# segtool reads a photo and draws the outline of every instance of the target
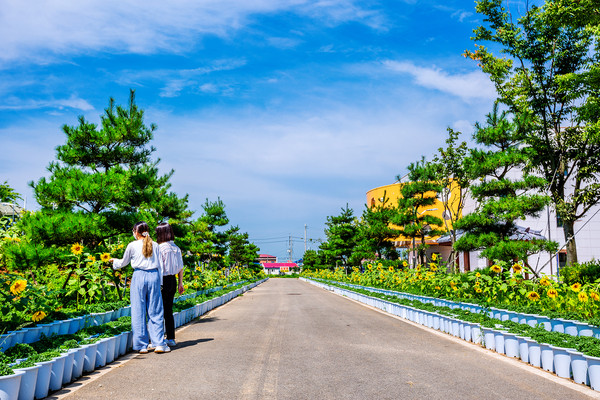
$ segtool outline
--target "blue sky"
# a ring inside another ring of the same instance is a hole
[[[421,155],[430,157],[444,142],[448,125],[470,136],[474,122],[483,119],[494,99],[494,89],[472,60],[462,57],[463,50],[473,48],[472,29],[482,22],[470,0],[423,1],[283,0],[188,0],[52,1],[32,8],[26,1],[0,0],[0,181],[6,180],[28,198],[28,208],[35,208],[27,182],[45,176],[48,163],[55,158],[54,148],[65,141],[61,125],[76,125],[79,114],[96,123],[111,97],[125,105],[130,88],[135,89],[137,102],[145,111],[146,122],[158,124],[154,144],[164,172],[174,168],[173,191],[190,195],[190,207],[199,212],[206,198],[224,200],[231,221],[249,234],[264,253],[287,257],[287,236],[303,237],[306,223],[309,238],[322,238],[326,216],[336,214],[347,204],[359,215],[364,208],[366,190],[390,183]],[[294,242],[294,257],[302,254],[304,243]]]

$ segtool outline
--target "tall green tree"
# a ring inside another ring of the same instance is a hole
[[[325,234],[327,238],[326,245],[321,247],[323,251],[327,253],[330,258],[340,262],[343,267],[347,268],[348,262],[357,243],[359,230],[353,210],[346,203],[346,207],[341,209],[341,213],[337,216],[327,216]]]
[[[550,197],[558,215],[562,219],[567,253],[567,264],[573,264],[578,260],[574,225],[576,220],[585,218],[588,211],[600,201],[600,8],[596,0],[547,0],[541,7],[529,6],[521,16],[513,15],[504,5],[504,0],[481,0],[476,2],[476,10],[485,17],[484,24],[475,30],[476,51],[466,51],[466,56],[476,60],[495,85],[500,100],[515,116],[523,114],[532,116],[532,123],[524,140],[533,150],[530,155],[532,169],[548,181]],[[491,42],[495,48],[499,47],[503,56],[496,56],[480,42]]]
[[[395,259],[399,256],[395,250],[394,239],[398,237],[399,231],[392,226],[392,220],[397,211],[395,207],[390,203],[390,199],[384,191],[383,198],[379,199],[376,204],[370,207],[366,204],[359,225],[359,233],[357,243],[352,253],[350,261],[352,265],[359,265],[363,259],[376,259],[380,258]]]
[[[0,183],[0,202],[5,202],[12,203],[18,199],[22,199],[22,198],[19,193],[16,192],[8,183],[8,181],[4,181],[4,183]]]
[[[543,251],[553,251],[556,247],[556,243],[541,239],[523,240],[514,240],[510,237],[517,233],[517,221],[530,216],[537,217],[549,201],[548,195],[540,194],[547,183],[543,178],[522,173],[525,165],[529,162],[532,149],[524,145],[524,140],[530,129],[531,120],[527,114],[513,121],[509,120],[506,112],[499,112],[497,103],[492,113],[488,114],[485,126],[476,123],[475,142],[485,147],[481,149],[472,149],[469,162],[474,175],[480,177],[480,182],[471,186],[471,193],[478,203],[476,210],[457,221],[455,225],[455,229],[462,229],[465,233],[455,242],[455,249],[459,251],[482,250],[481,256],[493,260],[502,260],[510,263],[517,260],[527,265],[528,256]]]
[[[412,163],[408,166],[408,182],[403,183],[401,189],[401,195],[398,201],[397,209],[390,222],[397,226],[400,234],[411,239],[413,250],[417,252],[419,261],[422,265],[426,263],[425,254],[428,246],[426,242],[427,238],[438,236],[445,232],[443,228],[443,220],[427,212],[436,203],[437,198],[443,187],[437,179],[436,172],[434,165],[427,163],[423,157],[420,161]],[[400,181],[402,177],[398,176],[396,180]],[[419,242],[417,246],[416,242],[417,238]],[[416,263],[416,256],[413,263]]]
[[[64,245],[80,242],[93,247],[103,240],[129,231],[136,220],[145,219],[152,225],[164,218],[178,218],[187,209],[187,196],[180,198],[170,190],[169,180],[174,171],[161,175],[158,168],[159,160],[154,160],[150,157],[155,150],[150,144],[156,128],[154,124],[147,126],[144,122],[144,113],[135,103],[134,91],[130,91],[128,107],[116,106],[112,97],[101,119],[101,126],[88,122],[81,116],[77,126],[63,125],[66,142],[56,148],[56,161],[52,161],[48,167],[50,175],[48,179],[44,177],[30,184],[42,209],[38,212],[28,214],[22,221],[22,225],[31,240],[48,245]]]
[[[238,226],[233,226],[226,232],[228,236],[228,243],[227,260],[229,264],[236,266],[247,266],[255,262],[258,257],[258,252],[261,250],[254,244],[249,242],[249,233],[241,232]]]
[[[229,224],[229,219],[225,210],[225,205],[219,197],[216,201],[212,202],[207,199],[202,207],[204,213],[193,223],[189,233],[188,238],[192,244],[192,250],[199,255],[201,261],[208,263],[211,267],[220,268],[224,266],[224,260],[227,250],[229,236],[224,227]]]
[[[444,220],[444,230],[450,234],[452,249],[448,260],[450,269],[456,271],[458,266],[458,253],[454,248],[454,244],[457,239],[457,233],[454,227],[455,223],[462,217],[470,187],[472,180],[471,172],[466,161],[469,153],[469,148],[466,141],[459,142],[460,133],[448,127],[448,137],[446,140],[446,147],[440,147],[434,156],[433,160],[430,164],[433,171],[434,179],[441,187],[438,197],[444,208],[443,214]]]

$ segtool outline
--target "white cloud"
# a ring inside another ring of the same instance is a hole
[[[84,1],[58,0],[40,3],[33,8],[30,3],[17,0],[3,0],[0,16],[0,60],[5,63],[19,61],[53,62],[61,59],[66,55],[86,53],[92,51],[107,51],[149,54],[160,51],[179,53],[196,44],[203,35],[215,35],[225,37],[249,24],[255,15],[287,11],[318,19],[329,24],[337,24],[349,21],[357,21],[378,29],[383,23],[378,12],[361,7],[360,2],[353,0],[333,0],[316,2],[307,0],[175,0],[166,2],[162,0],[94,0]]]
[[[486,75],[480,71],[476,71],[459,74],[451,74],[439,68],[426,68],[417,66],[411,62],[397,61],[388,60],[382,63],[388,69],[395,72],[412,76],[416,84],[427,88],[436,90],[454,95],[464,100],[481,99],[492,99],[496,98],[495,88]]]
[[[13,97],[9,97],[0,102],[0,110],[28,110],[48,108],[61,109],[68,108],[85,111],[91,111],[95,109],[89,102],[74,95],[69,98],[65,99],[31,100],[24,100]]]

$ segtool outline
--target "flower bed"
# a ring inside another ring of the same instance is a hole
[[[47,396],[49,392],[55,391],[86,373],[112,362],[132,348],[132,340],[129,317],[120,317],[118,320],[81,329],[74,334],[43,336],[37,341],[30,344],[19,343],[4,352],[0,352],[0,393],[3,389],[2,385],[10,379],[13,386],[11,398],[42,398]],[[176,303],[176,308],[181,310],[175,314],[186,316],[177,319],[177,327],[186,323],[265,281],[265,279],[235,289],[235,284],[217,291],[212,289],[209,294],[201,291]]]
[[[518,358],[534,366],[543,368],[564,378],[572,378],[575,382],[588,385],[595,390],[600,390],[600,339],[588,336],[575,337],[566,333],[548,331],[540,324],[527,323],[523,324],[508,320],[503,321],[489,316],[486,312],[473,312],[463,309],[436,305],[415,300],[404,299],[381,293],[375,293],[360,289],[343,288],[338,285],[301,278],[307,282],[375,307],[409,320],[483,346],[489,349],[508,356]]]
[[[485,307],[493,307],[528,314],[542,315],[551,318],[560,318],[585,322],[595,326],[600,326],[600,283],[573,284],[567,285],[545,276],[533,279],[525,279],[525,269],[519,264],[509,266],[503,263],[496,263],[488,269],[455,274],[446,273],[440,265],[433,262],[426,266],[418,266],[414,269],[408,268],[397,269],[393,266],[385,267],[381,262],[376,266],[368,264],[363,273],[356,268],[347,276],[342,269],[306,272],[303,275],[309,278],[324,279],[417,295],[463,303],[470,303]]]

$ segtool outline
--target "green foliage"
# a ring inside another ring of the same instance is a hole
[[[227,263],[230,265],[239,266],[248,266],[253,264],[258,257],[259,248],[248,240],[249,236],[248,233],[241,233],[238,226],[232,227],[226,232],[228,236],[227,243],[228,241]]]
[[[350,258],[359,239],[359,227],[352,211],[346,203],[346,207],[341,209],[341,213],[337,216],[328,216],[327,219],[325,232],[327,239],[320,247],[326,257],[339,262],[345,267],[348,263]]]
[[[433,164],[427,163],[423,157],[420,162],[412,163],[408,166],[408,181],[402,185],[401,192],[396,212],[391,221],[398,229],[400,234],[413,240],[413,244],[417,238],[420,242],[416,248],[420,264],[425,264],[425,253],[427,248],[426,239],[440,235],[445,232],[443,228],[443,220],[433,215],[427,213],[427,209],[435,204],[438,196],[443,191],[443,185],[438,181]],[[399,175],[396,180],[402,180]]]
[[[588,283],[596,283],[600,278],[600,262],[596,260],[594,260],[584,263],[578,263],[561,268],[560,273],[562,280],[565,284],[571,285],[575,283],[585,284]]]
[[[105,239],[128,231],[136,220],[146,219],[153,226],[160,219],[180,216],[187,207],[187,196],[181,200],[173,193],[169,192],[169,180],[174,171],[162,176],[158,173],[157,163],[149,158],[155,149],[150,145],[156,126],[145,126],[143,119],[144,113],[135,103],[134,91],[131,91],[128,107],[115,106],[113,98],[101,119],[101,128],[80,117],[78,126],[62,126],[66,137],[66,144],[57,147],[57,161],[51,162],[48,168],[51,176],[31,183],[37,201],[42,207],[41,211],[29,214],[23,221],[22,228],[33,242],[48,245],[55,244],[61,246],[71,243],[83,243],[95,247]]]
[[[521,176],[521,171],[529,161],[530,149],[524,145],[525,134],[531,129],[531,118],[526,115],[521,115],[513,121],[509,120],[506,112],[499,113],[497,103],[492,113],[488,114],[485,126],[476,125],[475,139],[478,144],[486,146],[482,149],[472,149],[468,162],[473,176],[480,178],[480,183],[471,185],[471,193],[479,203],[478,209],[455,222],[455,228],[466,232],[454,243],[454,248],[459,251],[482,250],[481,257],[509,262],[520,260],[527,266],[527,259],[530,255],[543,251],[552,251],[556,249],[556,243],[543,240],[520,241],[509,238],[517,231],[517,221],[528,216],[537,216],[549,201],[547,196],[535,194],[535,190],[543,190],[546,183],[544,179],[526,174]]]
[[[383,198],[379,199],[378,203],[371,207],[367,206],[363,212],[359,227],[359,235],[358,240],[351,257],[350,263],[353,265],[359,265],[363,259],[392,258],[397,258],[397,253],[395,252],[393,240],[398,236],[398,230],[391,226],[392,220],[397,211],[393,205],[389,204],[389,199],[384,191]],[[329,260],[325,259],[324,262],[330,265]]]
[[[22,198],[19,193],[16,192],[12,187],[8,185],[8,181],[4,181],[4,183],[0,183],[0,202],[4,202],[11,203],[18,199],[22,199]]]
[[[531,125],[525,133],[523,140],[530,148],[528,168],[540,174],[547,180],[552,203],[562,220],[565,238],[573,238],[567,242],[567,264],[577,262],[577,251],[574,236],[574,222],[583,217],[600,199],[600,63],[600,33],[597,1],[589,0],[580,1],[548,0],[541,7],[529,6],[518,20],[503,6],[504,0],[482,0],[477,2],[477,11],[484,16],[485,23],[476,29],[473,39],[478,43],[487,41],[500,48],[503,57],[495,56],[488,48],[478,44],[475,51],[467,51],[465,55],[477,61],[484,72],[488,74],[498,93],[499,99],[516,116],[531,115]]]

